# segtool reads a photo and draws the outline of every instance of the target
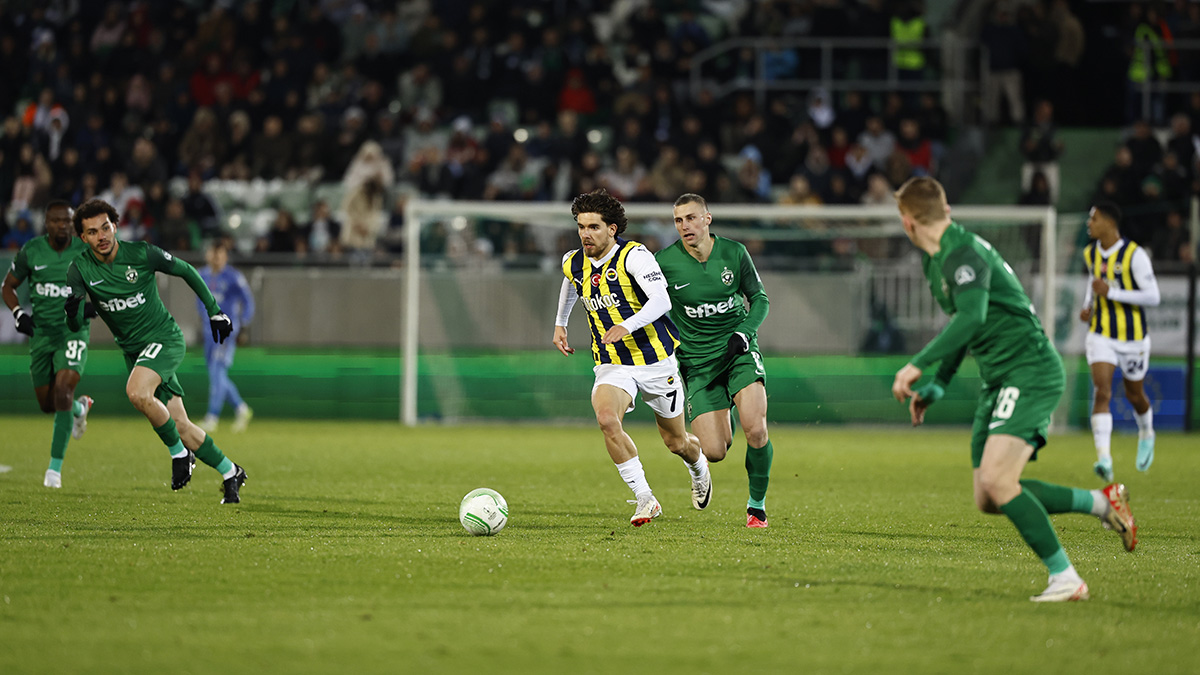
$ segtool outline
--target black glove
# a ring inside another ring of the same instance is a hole
[[[95,305],[90,302],[85,302],[83,306],[83,319],[92,319],[97,317],[98,313],[95,307]]]
[[[232,333],[233,327],[232,321],[227,315],[222,312],[210,317],[210,325],[214,342],[223,343],[228,336]]]
[[[33,317],[19,306],[12,310],[16,326],[17,331],[31,337],[35,334],[35,326]]]
[[[68,296],[65,302],[64,309],[67,316],[72,318],[77,316],[80,304],[83,300],[82,296],[74,296],[73,294]]]
[[[741,332],[735,332],[731,334],[726,347],[726,356],[729,358],[748,353],[750,349],[750,342],[747,336]]]

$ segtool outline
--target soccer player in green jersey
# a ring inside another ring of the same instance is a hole
[[[42,411],[54,415],[50,463],[44,477],[44,486],[52,488],[62,488],[61,469],[70,437],[81,438],[86,428],[86,418],[93,401],[89,396],[81,395],[76,400],[74,393],[86,365],[90,329],[84,323],[75,330],[68,330],[63,312],[64,302],[70,291],[66,284],[68,266],[72,259],[88,247],[73,235],[71,226],[72,210],[66,201],[54,200],[45,209],[45,234],[30,241],[20,250],[3,282],[2,291],[3,299],[13,314],[17,330],[30,337],[31,373],[36,398]],[[26,279],[30,282],[31,311],[27,312],[20,306],[16,290]]]
[[[908,401],[913,426],[922,424],[928,407],[939,399],[969,349],[974,356],[984,383],[974,417],[971,444],[975,502],[980,511],[1005,515],[1049,570],[1049,585],[1042,594],[1030,598],[1037,603],[1088,599],[1089,589],[1069,560],[1047,514],[1069,512],[1093,514],[1121,536],[1126,550],[1135,549],[1137,527],[1128,505],[1124,485],[1112,483],[1100,491],[1071,488],[1020,477],[1025,466],[1046,443],[1047,427],[1066,383],[1061,359],[1045,334],[1031,304],[1010,266],[988,242],[951,221],[943,187],[934,178],[911,178],[895,193],[905,233],[922,253],[922,266],[935,300],[951,318],[946,327],[895,375],[892,392],[897,401]],[[934,378],[918,389],[913,389],[928,367],[941,362]]]
[[[735,405],[748,443],[745,463],[749,479],[749,499],[747,503],[747,528],[767,528],[765,501],[773,455],[766,422],[767,402],[764,367],[755,336],[769,309],[769,301],[749,253],[741,243],[709,234],[712,217],[702,196],[688,192],[674,202],[674,222],[681,239],[655,255],[667,281],[671,304],[670,317],[680,331],[681,343],[677,352],[687,394],[687,414],[709,462],[722,461],[732,444],[731,407]]]
[[[248,478],[244,469],[228,459],[205,432],[189,420],[183,402],[184,392],[175,374],[186,352],[182,331],[159,297],[155,274],[161,272],[184,279],[208,309],[213,339],[221,343],[232,331],[232,322],[222,311],[194,267],[149,243],[117,240],[118,212],[104,200],[92,199],[80,206],[72,218],[75,229],[89,249],[71,263],[67,278],[71,291],[65,307],[69,327],[79,322],[79,305],[86,293],[96,305],[99,316],[108,325],[130,371],[125,390],[132,405],[146,416],[172,456],[172,489],[179,490],[188,484],[197,457],[223,475],[223,503],[239,503],[239,490]]]

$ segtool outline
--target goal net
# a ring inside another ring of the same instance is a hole
[[[573,310],[567,336],[577,353],[566,359],[551,344],[563,253],[580,245],[569,204],[427,201],[414,199],[406,205],[405,259],[400,419],[409,426],[425,420],[451,423],[496,419],[546,422],[591,420],[589,393],[592,383],[588,328],[581,308]],[[929,293],[916,250],[905,237],[895,207],[750,205],[710,203],[714,233],[737,240],[749,247],[770,299],[770,312],[759,333],[759,344],[767,363],[772,422],[901,423],[907,413],[890,399],[891,376],[948,321]],[[1010,263],[1042,317],[1062,318],[1056,275],[1072,252],[1060,243],[1053,208],[1002,206],[955,206],[953,219],[991,242]],[[671,204],[626,203],[629,226],[624,236],[656,250],[676,241]],[[942,405],[972,411],[978,383],[972,363],[966,363],[956,383],[959,402]],[[1042,318],[1050,337],[1064,324]],[[643,404],[630,416],[651,419]],[[956,411],[946,421],[970,420]]]

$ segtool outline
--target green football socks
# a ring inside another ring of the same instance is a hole
[[[183,456],[187,451],[182,442],[173,419],[169,418],[163,425],[154,428],[155,432],[159,435],[161,440],[167,447],[170,454],[173,458]]]
[[[1094,500],[1091,491],[1087,490],[1066,487],[1031,479],[1022,479],[1019,484],[1041,503],[1049,514],[1066,513],[1092,513]]]
[[[1046,509],[1028,488],[1023,488],[1021,493],[1007,503],[999,507],[1002,513],[1008,517],[1027,544],[1048,568],[1050,574],[1056,574],[1067,570],[1071,564],[1058,539]]]
[[[56,411],[54,417],[51,450],[51,458],[50,469],[61,472],[61,467],[69,440],[74,421],[70,411]]]
[[[749,486],[748,507],[764,509],[765,497],[768,487],[771,467],[773,458],[773,446],[769,440],[763,448],[754,448],[747,445],[747,450],[745,464],[748,476]]]
[[[214,468],[223,475],[230,471],[233,467],[233,463],[229,460],[215,444],[210,436],[205,435],[205,439],[196,451],[196,458],[205,464]]]

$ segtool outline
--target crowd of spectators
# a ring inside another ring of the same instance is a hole
[[[123,235],[186,250],[223,231],[220,209],[203,187],[210,179],[342,182],[342,203],[313,205],[311,213],[280,213],[258,250],[365,254],[378,242],[396,241],[398,191],[461,199],[560,200],[601,185],[626,200],[669,200],[688,189],[722,202],[854,203],[862,199],[874,174],[894,185],[915,173],[935,173],[949,124],[937,98],[821,92],[774,98],[761,108],[750,95],[692,97],[686,81],[694,55],[719,39],[741,35],[889,37],[893,18],[918,19],[921,5],[911,0],[723,2],[583,0],[569,3],[405,0],[397,2],[83,2],[61,0],[15,8],[0,4],[0,55],[10,76],[0,81],[0,111],[7,111],[0,140],[0,189],[5,245],[17,246],[37,224],[30,214],[52,197],[80,202],[96,195],[112,200],[123,215]],[[719,81],[751,73],[755,55],[736,51],[705,67],[705,76]],[[771,61],[772,77],[807,77],[815,62],[782,50]],[[862,55],[860,71],[886,73],[886,51]],[[491,247],[499,251],[525,247],[497,228]],[[363,160],[378,167],[367,179],[355,164]]]

